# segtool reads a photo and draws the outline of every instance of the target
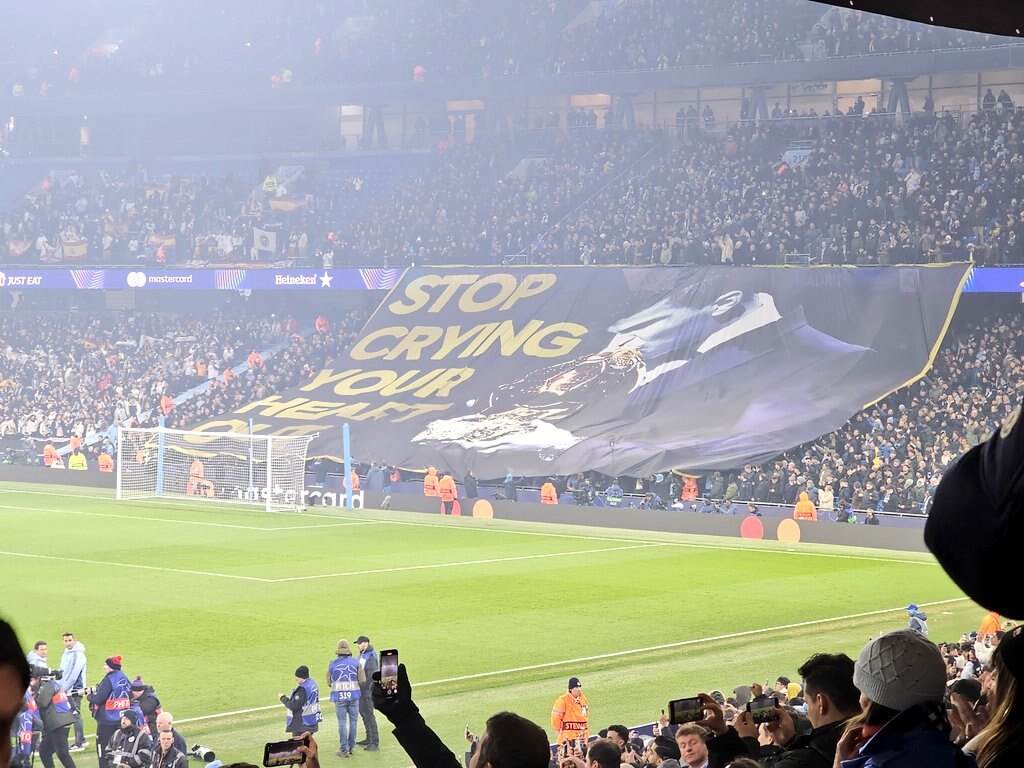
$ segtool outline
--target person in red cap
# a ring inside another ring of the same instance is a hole
[[[123,658],[119,655],[105,658],[104,667],[105,675],[102,681],[92,690],[88,697],[88,702],[93,715],[97,722],[96,743],[98,756],[101,768],[107,768],[109,764],[109,746],[112,738],[120,729],[122,713],[131,707],[130,681],[121,669]]]
[[[568,682],[568,691],[555,700],[551,715],[551,724],[557,735],[556,742],[560,744],[572,740],[581,740],[586,741],[589,737],[589,710],[587,698],[582,692],[580,679],[572,676]]]

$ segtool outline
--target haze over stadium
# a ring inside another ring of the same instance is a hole
[[[525,0],[514,5],[463,0],[178,0],[47,0],[4,8],[0,64],[0,584],[0,767],[164,768],[253,766],[354,761],[370,766],[794,768],[1000,768],[1024,764],[1019,678],[1024,677],[1024,607],[1008,572],[1019,550],[1020,385],[1024,348],[1024,47],[1015,11],[961,20],[967,31],[806,0]],[[910,2],[892,12],[955,25],[946,7]]]

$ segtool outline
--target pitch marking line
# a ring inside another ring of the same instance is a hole
[[[225,578],[258,582],[268,582],[265,578],[211,572],[195,570],[178,569],[138,564],[120,563],[78,558],[74,558],[5,551],[0,551],[0,555],[5,556],[79,563],[108,567],[111,566],[195,575]]]
[[[511,562],[541,559],[571,555],[580,555],[641,549],[666,546],[666,544],[654,542],[634,545],[600,548],[567,552],[548,553],[485,559],[451,563],[444,563],[395,567],[333,573],[308,576],[289,577],[267,580],[276,583],[304,581],[349,576],[356,576],[422,570]]]
[[[270,527],[201,521],[183,520],[175,518],[155,517],[94,512],[78,510],[20,506],[0,504],[0,509],[66,514],[170,524],[191,525],[263,532],[332,528],[380,524],[384,521],[347,518],[345,522],[338,522],[331,524],[320,524]]]
[[[294,577],[270,578],[135,564],[6,551],[0,551],[0,556],[18,557],[47,560],[150,570],[164,572],[243,580],[267,584],[303,581],[340,577],[459,567],[500,563],[628,550],[646,549],[665,545],[655,542],[640,545],[559,552],[465,561],[416,565]]]
[[[631,538],[624,536],[609,536],[522,530],[455,523],[454,518],[448,523],[437,523],[338,515],[330,515],[306,512],[301,517],[362,522],[368,524],[387,524],[464,531],[504,533],[525,536],[546,537],[624,543],[650,543],[653,539]],[[939,565],[935,560],[834,553],[788,549],[705,543],[669,541],[660,543],[681,548],[721,550],[763,554],[776,554],[883,562],[887,564],[908,564],[935,567]],[[54,496],[66,498],[80,498],[72,494],[43,491],[16,491],[24,494]],[[164,519],[168,523],[174,522],[249,528],[223,523],[202,523],[198,521],[180,521]],[[288,530],[288,528],[262,528],[252,527],[251,530]],[[139,516],[129,519],[152,520],[161,519]],[[100,499],[109,497],[87,495],[88,498]],[[275,511],[269,514],[295,514]],[[37,508],[41,511],[65,511],[61,510],[45,510]],[[467,517],[459,520],[475,521]],[[296,526],[297,530],[308,526]]]
[[[413,683],[416,688],[435,686],[470,680],[519,674],[525,672],[616,658],[650,652],[780,632],[796,629],[904,611],[904,607],[899,607],[806,621],[771,627],[756,629],[633,649],[616,651],[590,656],[529,665],[487,672],[464,675],[449,678]],[[280,709],[280,705],[276,704],[175,720],[182,723],[195,722]],[[967,596],[919,604],[927,607],[967,601]]]

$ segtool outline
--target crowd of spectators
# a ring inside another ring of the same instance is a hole
[[[590,715],[591,700],[576,676],[568,680],[568,692],[555,699],[550,720],[558,743],[550,749],[546,730],[517,715],[504,711],[490,718],[479,741],[466,729],[472,755],[470,766],[512,764],[529,768],[645,768],[766,768],[878,768],[897,765],[936,768],[1000,768],[1016,765],[1023,757],[1018,681],[1023,672],[1024,633],[990,611],[979,630],[963,634],[958,641],[935,643],[929,639],[926,614],[915,605],[909,605],[909,626],[871,638],[854,659],[843,653],[815,653],[802,664],[793,679],[781,674],[772,682],[736,685],[729,697],[720,690],[670,702],[650,731],[647,726],[633,730],[614,722],[596,733]],[[394,734],[416,766],[456,768],[462,764],[427,724],[413,700],[413,689],[404,665],[399,665],[396,689],[387,696],[379,685],[372,686],[373,705],[395,726]],[[601,693],[589,688],[589,696],[598,701]]]
[[[295,166],[272,172],[273,188],[268,191],[262,181],[233,174],[159,173],[141,165],[127,168],[52,171],[1,218],[0,250],[16,263],[72,261],[113,264],[145,263],[163,265],[190,262],[247,262],[251,260],[279,261],[289,257],[300,262],[316,256],[327,230],[325,222],[341,198],[358,197],[359,191],[334,193],[337,199],[327,199],[315,175]],[[276,234],[277,250],[253,252],[255,227]]]
[[[803,1],[732,0],[714,5],[687,0],[628,0],[615,9],[567,33],[566,40],[552,67],[555,72],[613,71],[627,69],[653,69],[761,61],[797,61],[816,58],[898,52],[983,47],[996,42],[991,36],[927,25],[845,9],[828,9]]]
[[[254,225],[278,232],[278,255],[320,261],[328,249],[330,264],[495,263],[517,253],[536,263],[575,264],[772,264],[789,262],[879,264],[972,260],[981,263],[1019,263],[1024,232],[1024,114],[994,95],[989,106],[964,119],[924,112],[901,124],[881,114],[817,115],[741,123],[712,131],[692,110],[679,109],[676,147],[668,152],[668,135],[640,126],[612,131],[607,113],[600,128],[594,110],[513,118],[505,130],[487,130],[468,141],[464,123],[457,119],[438,130],[422,120],[423,140],[438,143],[423,171],[383,203],[359,212],[339,203],[312,172],[298,172],[266,192],[257,180],[228,176],[158,174],[145,169],[54,172],[3,218],[3,243],[17,261],[58,259],[62,242],[87,242],[90,261],[110,263],[250,260]],[[273,204],[279,196],[301,203],[294,213],[283,212]],[[794,155],[785,154],[797,138],[802,148]]]
[[[723,263],[746,264],[783,263],[791,253],[816,263],[877,264],[967,260],[990,263],[1016,263],[1020,258],[1020,238],[1024,235],[1021,137],[1022,114],[993,108],[960,123],[947,113],[940,117],[925,112],[899,127],[883,115],[817,117],[744,124],[724,136],[690,129],[681,115],[680,130],[687,138],[646,173],[607,187],[543,234],[531,250],[531,260],[552,263],[580,263],[584,256],[595,263]],[[782,159],[795,130],[809,151],[804,159],[788,164]]]
[[[337,231],[336,255],[346,263],[382,263],[387,266],[454,263],[499,263],[503,256],[525,248],[553,221],[588,198],[654,148],[656,137],[644,128],[629,132],[586,130],[566,135],[555,123],[547,138],[547,156],[534,162],[526,160],[521,165],[510,144],[487,139],[466,143],[456,141],[438,154],[432,163],[410,184],[399,189],[393,197]]]
[[[83,450],[92,458],[104,449],[113,457],[112,425],[156,426],[161,415],[166,417],[167,426],[184,429],[269,393],[281,391],[311,376],[350,343],[365,317],[359,310],[323,317],[322,331],[313,330],[314,316],[267,314],[262,308],[235,301],[213,310],[163,314],[136,312],[67,313],[20,310],[0,315],[0,413],[0,438],[29,444],[38,456],[47,442],[59,447],[84,441]],[[172,400],[209,381],[209,388],[176,405]]]
[[[512,8],[466,0],[440,3],[436,0],[318,0],[314,2],[221,2],[215,6],[189,0],[169,11],[164,4],[150,0],[140,3],[80,4],[73,23],[34,24],[31,11],[19,13],[13,27],[27,32],[12,37],[12,60],[26,64],[12,82],[12,92],[24,96],[129,88],[236,87],[289,88],[298,85],[465,79],[632,69],[659,69],[769,60],[788,61],[840,56],[977,47],[999,44],[1001,38],[908,22],[847,9],[830,10],[804,0],[725,0],[715,5],[689,0],[632,0],[607,4],[596,17],[577,17],[587,5],[579,0],[529,0]]]

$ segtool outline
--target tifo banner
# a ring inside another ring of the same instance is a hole
[[[921,375],[928,368],[957,302],[968,265],[900,268],[411,268],[374,314],[350,351],[301,387],[251,403],[198,428],[215,431],[245,431],[251,418],[258,434],[320,434],[311,452],[340,457],[341,423],[351,422],[354,458],[417,468],[432,465],[462,473],[471,468],[480,476],[565,474],[590,469],[638,476],[671,468],[727,467],[764,459],[840,426],[859,409]]]

